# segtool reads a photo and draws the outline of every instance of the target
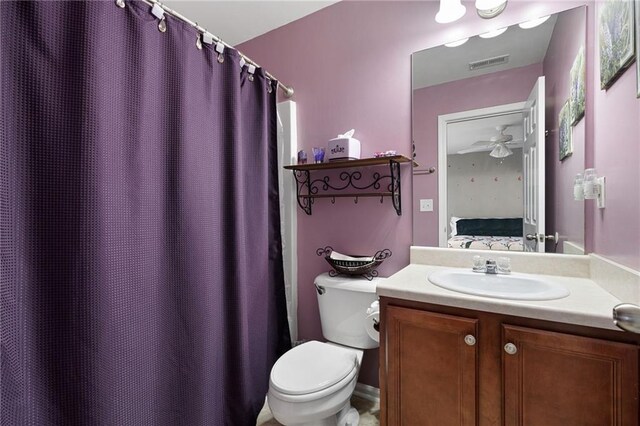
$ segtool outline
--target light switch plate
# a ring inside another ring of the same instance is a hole
[[[433,210],[433,200],[431,199],[421,199],[420,202],[420,211],[423,212],[432,212]]]

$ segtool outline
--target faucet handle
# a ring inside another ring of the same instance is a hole
[[[485,264],[485,258],[479,255],[475,255],[474,257],[473,255],[473,263],[472,270],[475,272],[484,272],[486,267]]]
[[[507,274],[511,273],[511,269],[510,258],[506,257],[499,257],[497,263],[498,272],[500,273]]]

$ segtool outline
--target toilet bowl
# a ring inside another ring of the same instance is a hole
[[[294,348],[278,360],[271,371],[270,384],[267,400],[274,418],[285,425],[322,425],[357,426],[359,417],[357,411],[350,406],[350,399],[356,384],[363,353],[359,350],[329,343],[310,341]]]
[[[363,278],[330,277],[327,273],[315,278],[323,335],[329,342],[310,341],[295,347],[283,355],[274,365],[271,371],[267,400],[274,418],[284,425],[329,426],[357,426],[360,414],[350,405],[350,399],[356,386],[364,349],[368,349],[378,347],[378,342],[372,339],[366,331],[367,310],[372,302],[376,300],[375,287],[380,278],[369,281]]]

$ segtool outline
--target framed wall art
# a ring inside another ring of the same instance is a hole
[[[640,0],[635,0],[635,37],[636,59],[636,67],[637,89],[637,97],[640,98]]]
[[[571,113],[570,101],[568,100],[563,106],[559,114],[559,128],[558,132],[559,146],[559,159],[562,161],[573,153],[572,138]]]
[[[586,68],[584,47],[581,47],[574,61],[570,71],[570,79],[571,81],[570,88],[571,125],[576,125],[585,114],[585,95],[586,91],[585,87],[586,81]]]
[[[635,56],[634,45],[634,9],[632,0],[607,0],[600,6],[599,21],[599,29],[600,75],[601,89],[608,89],[620,75],[632,62]]]

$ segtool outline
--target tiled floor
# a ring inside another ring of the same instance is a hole
[[[357,396],[353,396],[351,400],[352,406],[357,409],[360,414],[359,426],[375,426],[379,425],[379,403],[370,401],[366,399]],[[281,424],[274,419],[269,409],[268,404],[265,404],[257,420],[257,426],[276,426]]]

